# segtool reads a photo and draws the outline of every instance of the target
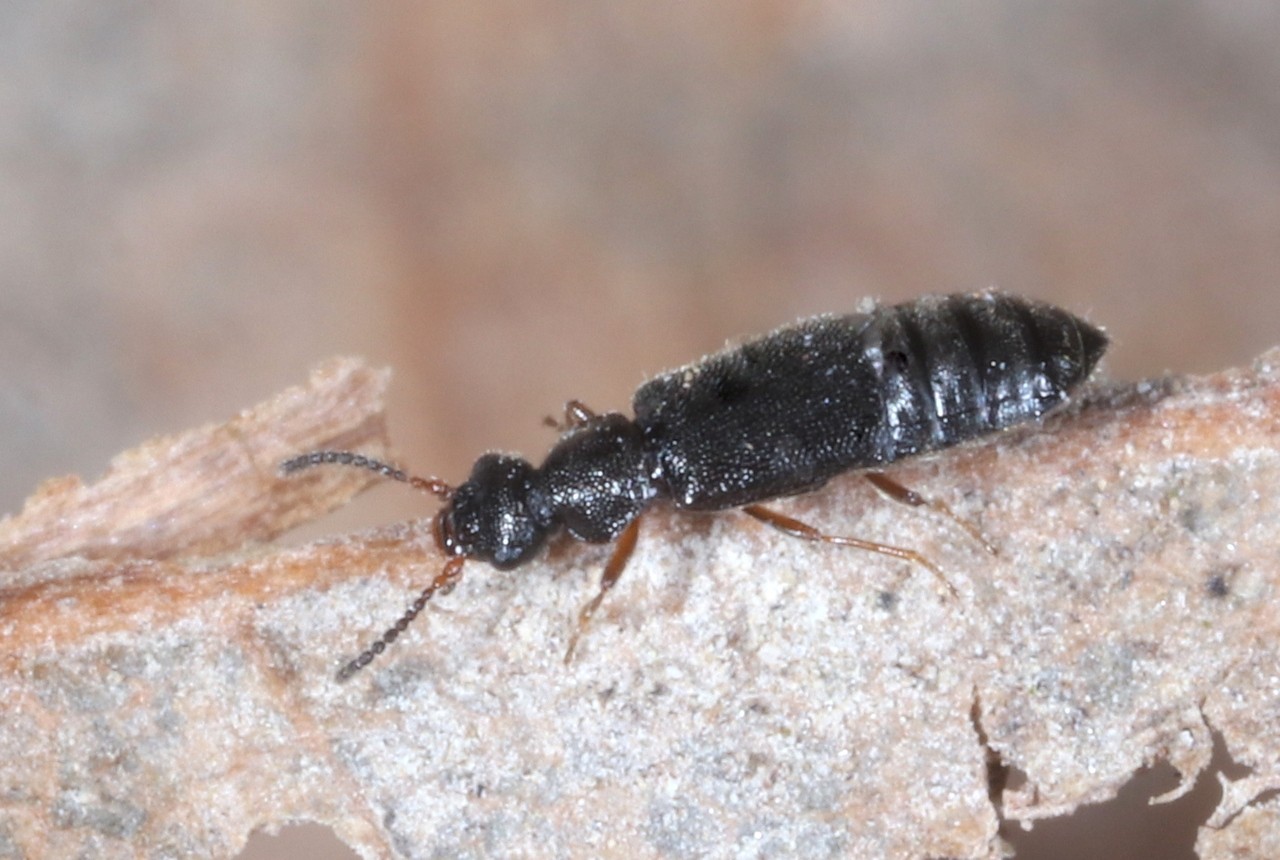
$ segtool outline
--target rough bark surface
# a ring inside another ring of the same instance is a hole
[[[1044,423],[900,466],[892,475],[980,526],[996,555],[937,512],[890,503],[854,474],[776,507],[827,530],[914,547],[939,564],[960,595],[950,598],[927,572],[862,551],[793,541],[739,514],[688,516],[660,508],[647,517],[636,554],[568,667],[561,662],[577,608],[592,594],[608,549],[561,542],[532,566],[504,574],[475,563],[381,659],[343,685],[333,671],[383,629],[442,565],[425,519],[281,550],[262,542],[344,500],[368,481],[362,473],[330,468],[282,478],[274,467],[292,453],[320,446],[382,451],[382,375],[344,361],[227,424],[155,441],[119,457],[98,483],[46,483],[18,516],[0,523],[0,788],[0,857],[231,857],[256,826],[300,820],[326,822],[364,857],[596,856],[999,857],[1001,823],[1055,816],[1112,796],[1140,767],[1168,760],[1190,785],[1206,771],[1216,735],[1248,776],[1226,784],[1221,805],[1199,840],[1203,858],[1272,856],[1280,826],[1273,792],[1280,787],[1277,577],[1280,564],[1280,350],[1241,370],[1094,390]],[[996,758],[1015,778],[991,789]]]

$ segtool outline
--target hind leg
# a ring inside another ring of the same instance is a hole
[[[890,498],[901,503],[915,507],[923,506],[932,508],[946,516],[967,532],[975,541],[979,543],[992,555],[999,555],[993,544],[989,543],[975,524],[955,514],[951,508],[943,502],[929,499],[880,472],[870,471],[862,474],[875,487]]]

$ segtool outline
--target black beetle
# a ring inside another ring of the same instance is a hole
[[[680,510],[713,511],[737,508],[793,536],[868,549],[926,566],[941,578],[936,566],[913,550],[828,534],[757,504],[770,499],[814,490],[836,475],[852,469],[872,469],[1037,418],[1062,402],[1090,373],[1108,345],[1103,331],[1059,307],[1011,295],[987,293],[930,297],[844,316],[827,315],[803,320],[656,377],[640,387],[633,397],[634,419],[619,413],[596,414],[575,400],[566,404],[562,435],[539,468],[520,457],[498,453],[481,455],[466,482],[456,487],[434,478],[416,478],[384,463],[351,452],[317,451],[284,462],[285,474],[329,462],[369,469],[431,492],[445,502],[435,519],[437,541],[450,560],[392,628],[338,673],[344,679],[367,664],[398,636],[433,596],[455,586],[467,558],[508,570],[527,562],[560,528],[582,542],[617,542],[596,596],[582,610],[566,659],[608,590],[616,583],[636,543],[640,513],[657,500],[666,499]],[[923,498],[876,471],[867,474],[876,486],[901,502],[924,504]]]

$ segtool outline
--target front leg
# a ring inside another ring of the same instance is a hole
[[[566,665],[572,661],[579,641],[592,617],[598,609],[608,591],[614,587],[626,566],[635,548],[638,539],[640,519],[636,517],[617,538],[613,552],[602,576],[600,590],[593,599],[580,610],[576,628],[572,635],[564,660]]]
[[[557,429],[561,433],[584,426],[596,417],[596,413],[579,400],[571,399],[564,405],[564,416],[561,422],[550,416],[546,416],[543,420],[544,425]]]

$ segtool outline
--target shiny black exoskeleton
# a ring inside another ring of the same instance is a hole
[[[321,463],[344,463],[373,469],[436,493],[446,502],[436,519],[439,544],[453,559],[401,620],[381,640],[344,669],[344,676],[365,665],[402,631],[432,595],[455,584],[464,559],[476,559],[505,570],[523,564],[560,528],[580,541],[620,541],[595,600],[580,614],[579,632],[619,575],[634,544],[637,518],[655,500],[666,499],[679,509],[706,511],[743,507],[756,518],[797,536],[851,544],[924,563],[913,551],[826,535],[759,506],[758,502],[813,490],[844,471],[879,467],[909,456],[936,450],[1044,415],[1087,378],[1107,346],[1106,334],[1078,317],[1048,304],[997,293],[932,297],[844,316],[823,316],[801,321],[648,381],[633,396],[634,419],[615,412],[597,416],[575,401],[567,406],[565,432],[539,468],[520,457],[489,452],[477,460],[467,481],[455,489],[435,479],[414,479],[384,464],[347,452],[314,452],[284,463],[286,473]],[[920,498],[898,486],[899,499]]]
[[[449,552],[488,562],[501,570],[518,566],[539,550],[552,531],[561,526],[577,540],[599,543],[613,541],[660,492],[646,448],[646,440],[638,424],[616,413],[590,417],[567,430],[538,469],[519,456],[491,453],[479,457],[467,482],[458,487],[443,515],[441,527]]]

